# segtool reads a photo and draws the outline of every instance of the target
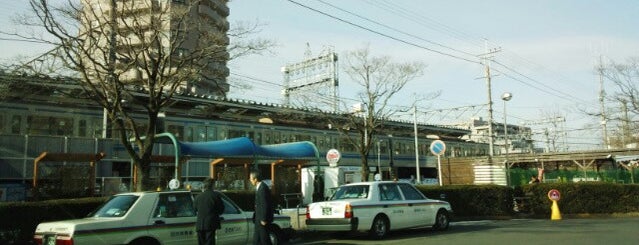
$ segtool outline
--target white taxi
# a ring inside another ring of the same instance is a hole
[[[306,217],[306,225],[309,230],[324,231],[366,231],[373,237],[379,239],[383,238],[392,230],[416,227],[431,226],[437,230],[444,230],[448,228],[452,211],[450,204],[444,201],[431,199],[426,197],[410,183],[406,183],[390,181],[380,181],[376,182],[365,182],[348,184],[338,187],[328,201],[311,203],[307,206]]]
[[[118,244],[141,245],[167,245],[178,244],[182,245],[197,244],[197,235],[195,231],[196,214],[193,207],[194,193],[187,191],[167,191],[165,192],[139,192],[119,194],[113,196],[104,204],[86,218],[80,219],[40,223],[36,228],[34,238],[37,244],[52,245],[81,245]],[[234,202],[222,194],[225,208],[224,213],[221,217],[221,229],[216,232],[216,244],[245,244],[252,243],[254,226],[252,220],[253,212],[242,211]],[[289,216],[275,215],[274,225],[270,235],[274,244],[284,242],[292,230]]]

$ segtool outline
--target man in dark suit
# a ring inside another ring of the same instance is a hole
[[[256,186],[255,206],[254,221],[255,226],[254,233],[254,245],[272,245],[268,232],[268,228],[273,221],[273,214],[274,216],[272,199],[269,187],[264,183],[262,181],[261,173],[257,170],[253,169],[250,173],[249,179],[252,185]]]
[[[213,187],[215,183],[213,179],[207,178],[203,183],[203,192],[196,197],[194,205],[197,213],[196,228],[199,245],[215,245],[215,231],[221,228],[220,220],[220,216],[224,211],[224,206],[219,192],[214,191]]]

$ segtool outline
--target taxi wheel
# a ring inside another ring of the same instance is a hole
[[[139,238],[130,242],[129,245],[158,245],[160,244],[157,240],[150,238]]]
[[[377,239],[381,239],[385,237],[388,233],[389,229],[389,222],[387,218],[383,216],[377,216],[374,220],[371,228],[370,232],[369,232],[372,238]]]
[[[268,231],[269,236],[272,245],[277,245],[282,244],[281,235],[280,235],[281,233],[278,227],[271,227]]]
[[[435,223],[433,226],[433,229],[441,231],[442,230],[446,230],[449,226],[450,221],[449,216],[447,211],[443,210],[439,210],[436,216]]]

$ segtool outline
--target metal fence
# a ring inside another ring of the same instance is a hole
[[[599,181],[613,183],[628,184],[633,182],[632,173],[625,169],[617,168],[615,169],[602,169],[598,171],[592,170],[557,170],[544,172],[543,182],[574,182],[595,181]],[[538,169],[530,169],[512,168],[510,171],[510,182],[512,186],[520,186],[528,183],[532,176],[538,176]],[[638,172],[637,169],[633,169],[635,177]]]

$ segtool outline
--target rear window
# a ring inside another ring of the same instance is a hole
[[[193,201],[190,193],[162,193],[159,197],[156,209],[155,210],[154,217],[176,218],[177,217],[188,217],[195,216],[195,211],[193,205]]]
[[[406,200],[424,200],[425,198],[421,192],[411,185],[407,184],[400,184],[399,186],[403,193]]]
[[[342,186],[338,188],[329,200],[352,199],[364,199],[368,198],[369,189],[369,185],[352,185],[350,186]]]
[[[139,197],[134,195],[122,195],[118,196],[114,196],[110,199],[104,204],[90,215],[92,217],[120,217],[124,216]]]

